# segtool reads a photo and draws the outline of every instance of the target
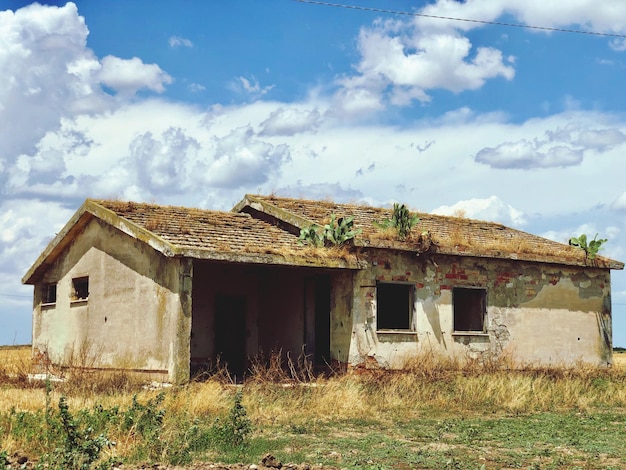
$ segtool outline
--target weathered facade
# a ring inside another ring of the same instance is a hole
[[[623,263],[600,257],[589,261],[581,250],[492,223],[423,214],[413,236],[401,241],[380,230],[375,222],[389,217],[389,210],[361,206],[248,195],[230,213],[114,201],[86,201],[26,274],[22,282],[34,284],[33,353],[55,364],[130,370],[174,382],[184,382],[193,372],[220,358],[234,374],[244,375],[251,358],[260,353],[278,352],[293,359],[303,353],[317,365],[334,364],[350,367],[402,368],[420,353],[434,353],[462,357],[506,357],[518,365],[591,363],[605,366],[611,362],[611,324],[610,269],[623,269]],[[343,249],[301,246],[296,239],[300,229],[325,223],[331,215],[352,216],[360,234]]]

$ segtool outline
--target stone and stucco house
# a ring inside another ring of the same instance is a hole
[[[390,217],[391,209],[264,196],[246,196],[230,213],[132,202],[87,200],[26,273],[22,282],[34,285],[33,324],[33,354],[60,366],[69,365],[79,349],[90,356],[90,367],[138,371],[170,382],[185,382],[195,370],[219,358],[236,374],[244,374],[251,356],[276,351],[296,357],[303,352],[317,365],[332,364],[348,367],[402,368],[417,354],[432,353],[465,357],[507,357],[515,364],[569,365],[580,362],[607,366],[612,361],[611,300],[610,269],[623,269],[624,264],[601,256],[589,260],[582,250],[496,224],[460,218],[421,214],[412,236],[402,241],[382,231],[376,223]],[[341,248],[303,246],[297,242],[300,229],[326,223],[331,216],[353,216],[358,236]]]

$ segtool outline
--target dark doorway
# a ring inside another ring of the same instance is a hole
[[[316,366],[330,365],[330,280],[328,276],[324,276],[316,278],[315,289],[315,347],[314,362]]]
[[[235,296],[218,295],[216,299],[215,312],[215,350],[216,358],[219,357],[221,362],[226,364],[230,373],[238,379],[242,378],[246,367],[246,317],[247,303],[245,297]]]
[[[307,357],[312,361],[314,366],[321,367],[330,364],[330,280],[328,276],[317,276],[305,278],[304,291],[305,304],[304,317],[304,336],[303,340]]]

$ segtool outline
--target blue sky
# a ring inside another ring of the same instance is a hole
[[[324,198],[383,206],[398,201],[422,211],[450,214],[462,209],[468,217],[496,221],[562,242],[581,233],[609,238],[602,254],[626,261],[626,93],[626,40],[622,37],[552,32],[333,7],[285,0],[215,2],[185,1],[88,1],[35,3],[0,0],[0,233],[0,344],[29,343],[32,287],[19,284],[22,275],[86,197],[117,198],[229,210],[246,193],[274,193],[293,197]],[[465,1],[350,0],[348,4],[414,13],[626,35],[626,5],[622,0],[551,2],[507,0]],[[613,271],[614,344],[626,347],[626,273]]]

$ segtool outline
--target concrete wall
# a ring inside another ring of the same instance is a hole
[[[147,372],[171,381],[184,381],[188,375],[189,353],[191,264],[183,260],[168,258],[116,229],[97,220],[92,220],[83,231],[47,271],[41,283],[35,286],[33,326],[33,349],[35,357],[46,353],[53,364],[102,368],[125,369]],[[84,301],[72,301],[72,278],[89,277],[89,298]],[[57,282],[57,302],[53,305],[41,305],[42,284]]]
[[[611,362],[611,328],[610,271],[591,268],[579,268],[490,259],[433,256],[428,259],[410,253],[402,254],[373,250],[366,253],[371,268],[355,274],[354,282],[351,341],[347,361],[353,366],[401,368],[415,355],[431,352],[463,358],[505,357],[517,365],[570,365],[578,362],[605,365]],[[376,282],[408,283],[413,287],[413,317],[410,331],[377,331]],[[453,331],[453,312],[452,289],[456,287],[486,288],[487,308],[484,333],[457,333]],[[351,321],[347,313],[343,313],[346,322]]]

